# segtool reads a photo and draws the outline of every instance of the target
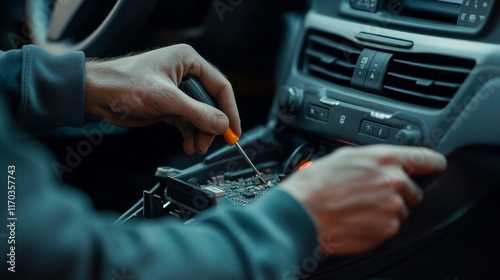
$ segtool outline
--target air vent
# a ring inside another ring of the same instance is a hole
[[[355,67],[356,62],[361,52],[358,48],[354,47],[350,41],[333,35],[321,32],[310,32],[307,36],[303,49],[302,60],[302,68],[303,72],[312,76],[337,84],[345,86],[350,86],[352,77]]]
[[[447,104],[458,90],[476,63],[471,60],[462,59],[454,57],[425,54],[412,55],[399,53],[401,54],[395,54],[388,67],[383,86],[384,95],[394,99],[428,107],[441,108]]]

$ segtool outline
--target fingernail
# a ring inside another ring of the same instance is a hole
[[[213,129],[219,134],[221,134],[225,131],[226,131],[229,126],[229,122],[226,116],[224,116],[218,115],[214,123]]]
[[[447,160],[445,156],[441,154],[439,154],[439,159],[438,166],[441,170],[445,170],[447,166]]]

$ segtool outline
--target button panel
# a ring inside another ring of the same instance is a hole
[[[389,127],[365,120],[366,121],[362,121],[359,133],[365,134],[376,137],[382,139],[387,139],[389,135]]]
[[[377,52],[373,50],[369,49],[363,49],[358,59],[354,73],[351,82],[352,85],[359,88],[363,88],[370,65],[375,56]]]
[[[462,26],[477,27],[487,20],[488,15],[489,15],[493,5],[493,0],[464,0],[462,5],[460,11],[457,21],[457,25]]]
[[[377,9],[378,4],[379,0],[350,0],[351,7],[354,9],[367,11],[371,12],[375,12]]]
[[[369,67],[364,85],[364,88],[368,90],[380,91],[382,90],[382,86],[384,74],[387,68],[388,62],[392,55],[387,53],[381,52],[377,52],[372,62]]]
[[[311,105],[309,105],[307,109],[307,117],[320,121],[325,122],[328,122],[329,110],[317,106]]]
[[[351,80],[351,85],[356,88],[361,89],[380,92],[382,89],[383,80],[389,63],[392,56],[390,53],[380,52],[365,48],[361,53],[356,64],[356,67],[353,76]]]

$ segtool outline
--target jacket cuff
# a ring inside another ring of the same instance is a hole
[[[85,55],[81,52],[71,52],[61,56],[56,56],[52,55],[40,48],[32,45],[23,46],[22,70],[21,79],[21,96],[18,114],[18,119],[22,125],[29,130],[42,130],[65,126],[81,127],[84,122],[85,73]]]

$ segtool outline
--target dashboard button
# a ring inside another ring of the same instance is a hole
[[[372,61],[369,67],[364,85],[364,88],[368,90],[378,91],[382,91],[382,85],[384,74],[387,68],[388,63],[392,55],[387,53],[381,52],[377,52]]]
[[[356,67],[351,82],[352,86],[361,89],[363,89],[365,80],[371,63],[377,52],[373,50],[364,48],[361,53],[356,64]]]
[[[373,131],[373,127],[372,123],[371,123],[367,121],[363,121],[361,125],[360,132],[361,133],[369,135],[372,135]]]
[[[375,123],[367,121],[362,121],[361,125],[360,130],[359,132],[365,134],[373,136],[382,139],[387,139],[389,135],[389,127]]]
[[[312,105],[309,105],[307,108],[307,114],[306,112],[307,117],[324,122],[328,122],[329,110]]]
[[[381,126],[377,125],[373,127],[373,133],[372,135],[378,138],[385,139],[387,139],[389,134],[389,128],[385,126]]]
[[[321,108],[319,108],[318,111],[318,117],[317,119],[321,121],[326,122],[328,121],[328,116],[329,114],[328,110]]]
[[[307,109],[307,116],[311,118],[316,119],[318,118],[318,111],[316,106],[310,105],[309,105]]]
[[[371,12],[375,12],[377,9],[378,4],[379,0],[350,0],[351,7],[354,9],[362,10]]]

